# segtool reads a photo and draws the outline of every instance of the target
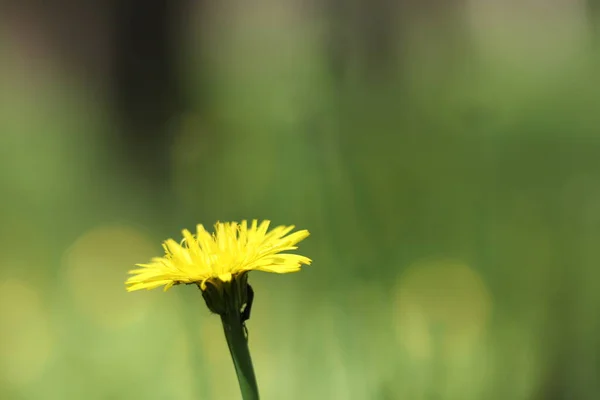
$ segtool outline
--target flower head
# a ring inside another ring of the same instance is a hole
[[[267,233],[270,221],[264,221],[259,224],[254,219],[249,227],[246,220],[239,222],[217,223],[213,234],[208,233],[202,225],[197,225],[196,234],[183,230],[183,239],[180,244],[170,238],[163,243],[165,256],[153,258],[149,264],[136,264],[140,268],[129,271],[132,276],[126,282],[128,291],[151,289],[164,285],[166,290],[176,284],[198,284],[203,291],[207,289],[207,282],[217,286],[219,283],[230,282],[236,276],[254,270],[278,273],[297,272],[303,264],[309,265],[312,261],[304,256],[293,254],[282,254],[282,252],[297,249],[296,245],[310,234],[306,229],[289,234],[295,226],[278,226]]]

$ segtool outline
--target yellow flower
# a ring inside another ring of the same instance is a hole
[[[217,223],[213,234],[208,233],[202,225],[197,225],[196,236],[186,230],[182,231],[184,238],[180,244],[170,238],[163,243],[166,256],[153,258],[149,264],[137,264],[140,268],[129,271],[132,276],[126,282],[128,291],[151,289],[165,285],[165,291],[174,285],[182,283],[196,283],[204,292],[207,282],[217,285],[221,282],[229,282],[237,275],[254,270],[278,273],[286,273],[299,271],[302,264],[310,264],[311,260],[304,256],[280,253],[297,249],[296,244],[310,235],[306,229],[289,234],[295,226],[279,226],[267,232],[270,221],[263,221],[259,226],[257,220],[253,220],[251,226],[244,220],[239,224],[235,222],[225,223]]]

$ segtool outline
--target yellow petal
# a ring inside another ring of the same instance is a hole
[[[232,274],[230,272],[226,272],[228,273],[225,273],[218,275],[218,277],[221,281],[226,282],[227,282],[231,281],[232,277]]]

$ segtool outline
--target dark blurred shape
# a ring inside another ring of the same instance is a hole
[[[404,28],[404,35],[410,43],[418,43],[423,32],[429,40],[429,46],[434,49],[435,58],[429,61],[439,65],[438,74],[444,79],[450,79],[449,75],[455,73],[458,68],[464,67],[465,61],[473,58],[469,53],[472,39],[468,29],[468,2],[464,0],[427,0],[423,1],[415,0],[404,0],[404,7],[401,11],[401,24]],[[404,57],[410,57],[406,53]]]
[[[132,0],[119,0],[114,2],[113,14],[115,27],[114,46],[115,109],[122,124],[121,130],[127,157],[131,159],[130,166],[137,168],[137,175],[142,178],[152,180],[154,184],[167,182],[169,175],[168,151],[171,139],[169,124],[182,110],[182,91],[179,85],[179,62],[182,54],[178,46],[182,40],[182,22],[187,4],[187,0],[150,0],[142,3]]]
[[[362,78],[384,80],[393,64],[396,47],[397,12],[400,2],[392,0],[382,0],[345,2],[340,0],[329,0],[327,6],[330,30],[329,45],[330,60],[334,77],[338,81],[344,81],[354,62],[359,59],[363,64],[359,66]]]
[[[566,373],[564,364],[556,363],[550,368],[550,372],[543,378],[539,386],[535,399],[540,400],[560,400],[572,398],[572,397],[568,395],[568,391],[566,388],[565,378]]]
[[[329,53],[334,77],[339,81],[347,80],[349,71],[358,63],[357,67],[360,72],[360,78],[373,82],[384,82],[393,76],[398,76],[399,71],[412,57],[410,45],[415,39],[414,26],[423,27],[434,37],[438,37],[443,45],[436,49],[444,61],[440,66],[449,71],[453,69],[452,60],[458,61],[464,59],[464,50],[468,48],[468,35],[466,27],[467,3],[463,0],[444,1],[436,0],[419,1],[415,0],[375,0],[371,1],[357,0],[346,2],[339,0],[329,0],[327,4],[328,21],[330,26]]]
[[[587,0],[586,4],[587,4],[588,17],[593,34],[592,37],[594,41],[596,52],[600,46],[599,42],[600,32],[600,0]]]
[[[85,86],[85,90],[91,93],[93,97],[104,100],[104,94],[108,94],[110,111],[117,117],[117,129],[107,133],[114,142],[112,148],[114,160],[125,161],[122,168],[123,175],[132,174],[131,178],[144,180],[154,186],[165,183],[169,175],[168,151],[172,121],[183,109],[183,91],[180,85],[180,65],[185,45],[186,11],[191,2],[187,0],[150,0],[143,2],[128,0],[118,0],[111,2],[96,0],[84,0],[80,1],[60,0],[51,4],[36,0],[5,5],[0,8],[3,17],[15,20],[24,25],[23,32],[39,32],[39,36],[32,35],[33,45],[43,46],[48,54],[55,56],[65,70]]]
[[[327,45],[327,51],[330,56],[329,58],[331,65],[332,74],[336,82],[343,81],[346,77],[348,68],[347,65],[350,58],[350,49],[349,47],[350,41],[348,37],[351,27],[350,20],[350,14],[347,8],[342,7],[345,2],[342,0],[328,0],[327,5],[327,15],[329,23],[329,35]]]

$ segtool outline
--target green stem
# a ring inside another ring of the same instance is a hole
[[[243,400],[259,400],[259,395],[257,383],[249,350],[247,338],[245,334],[244,327],[239,313],[227,313],[221,315],[221,318],[226,338],[235,368]]]

